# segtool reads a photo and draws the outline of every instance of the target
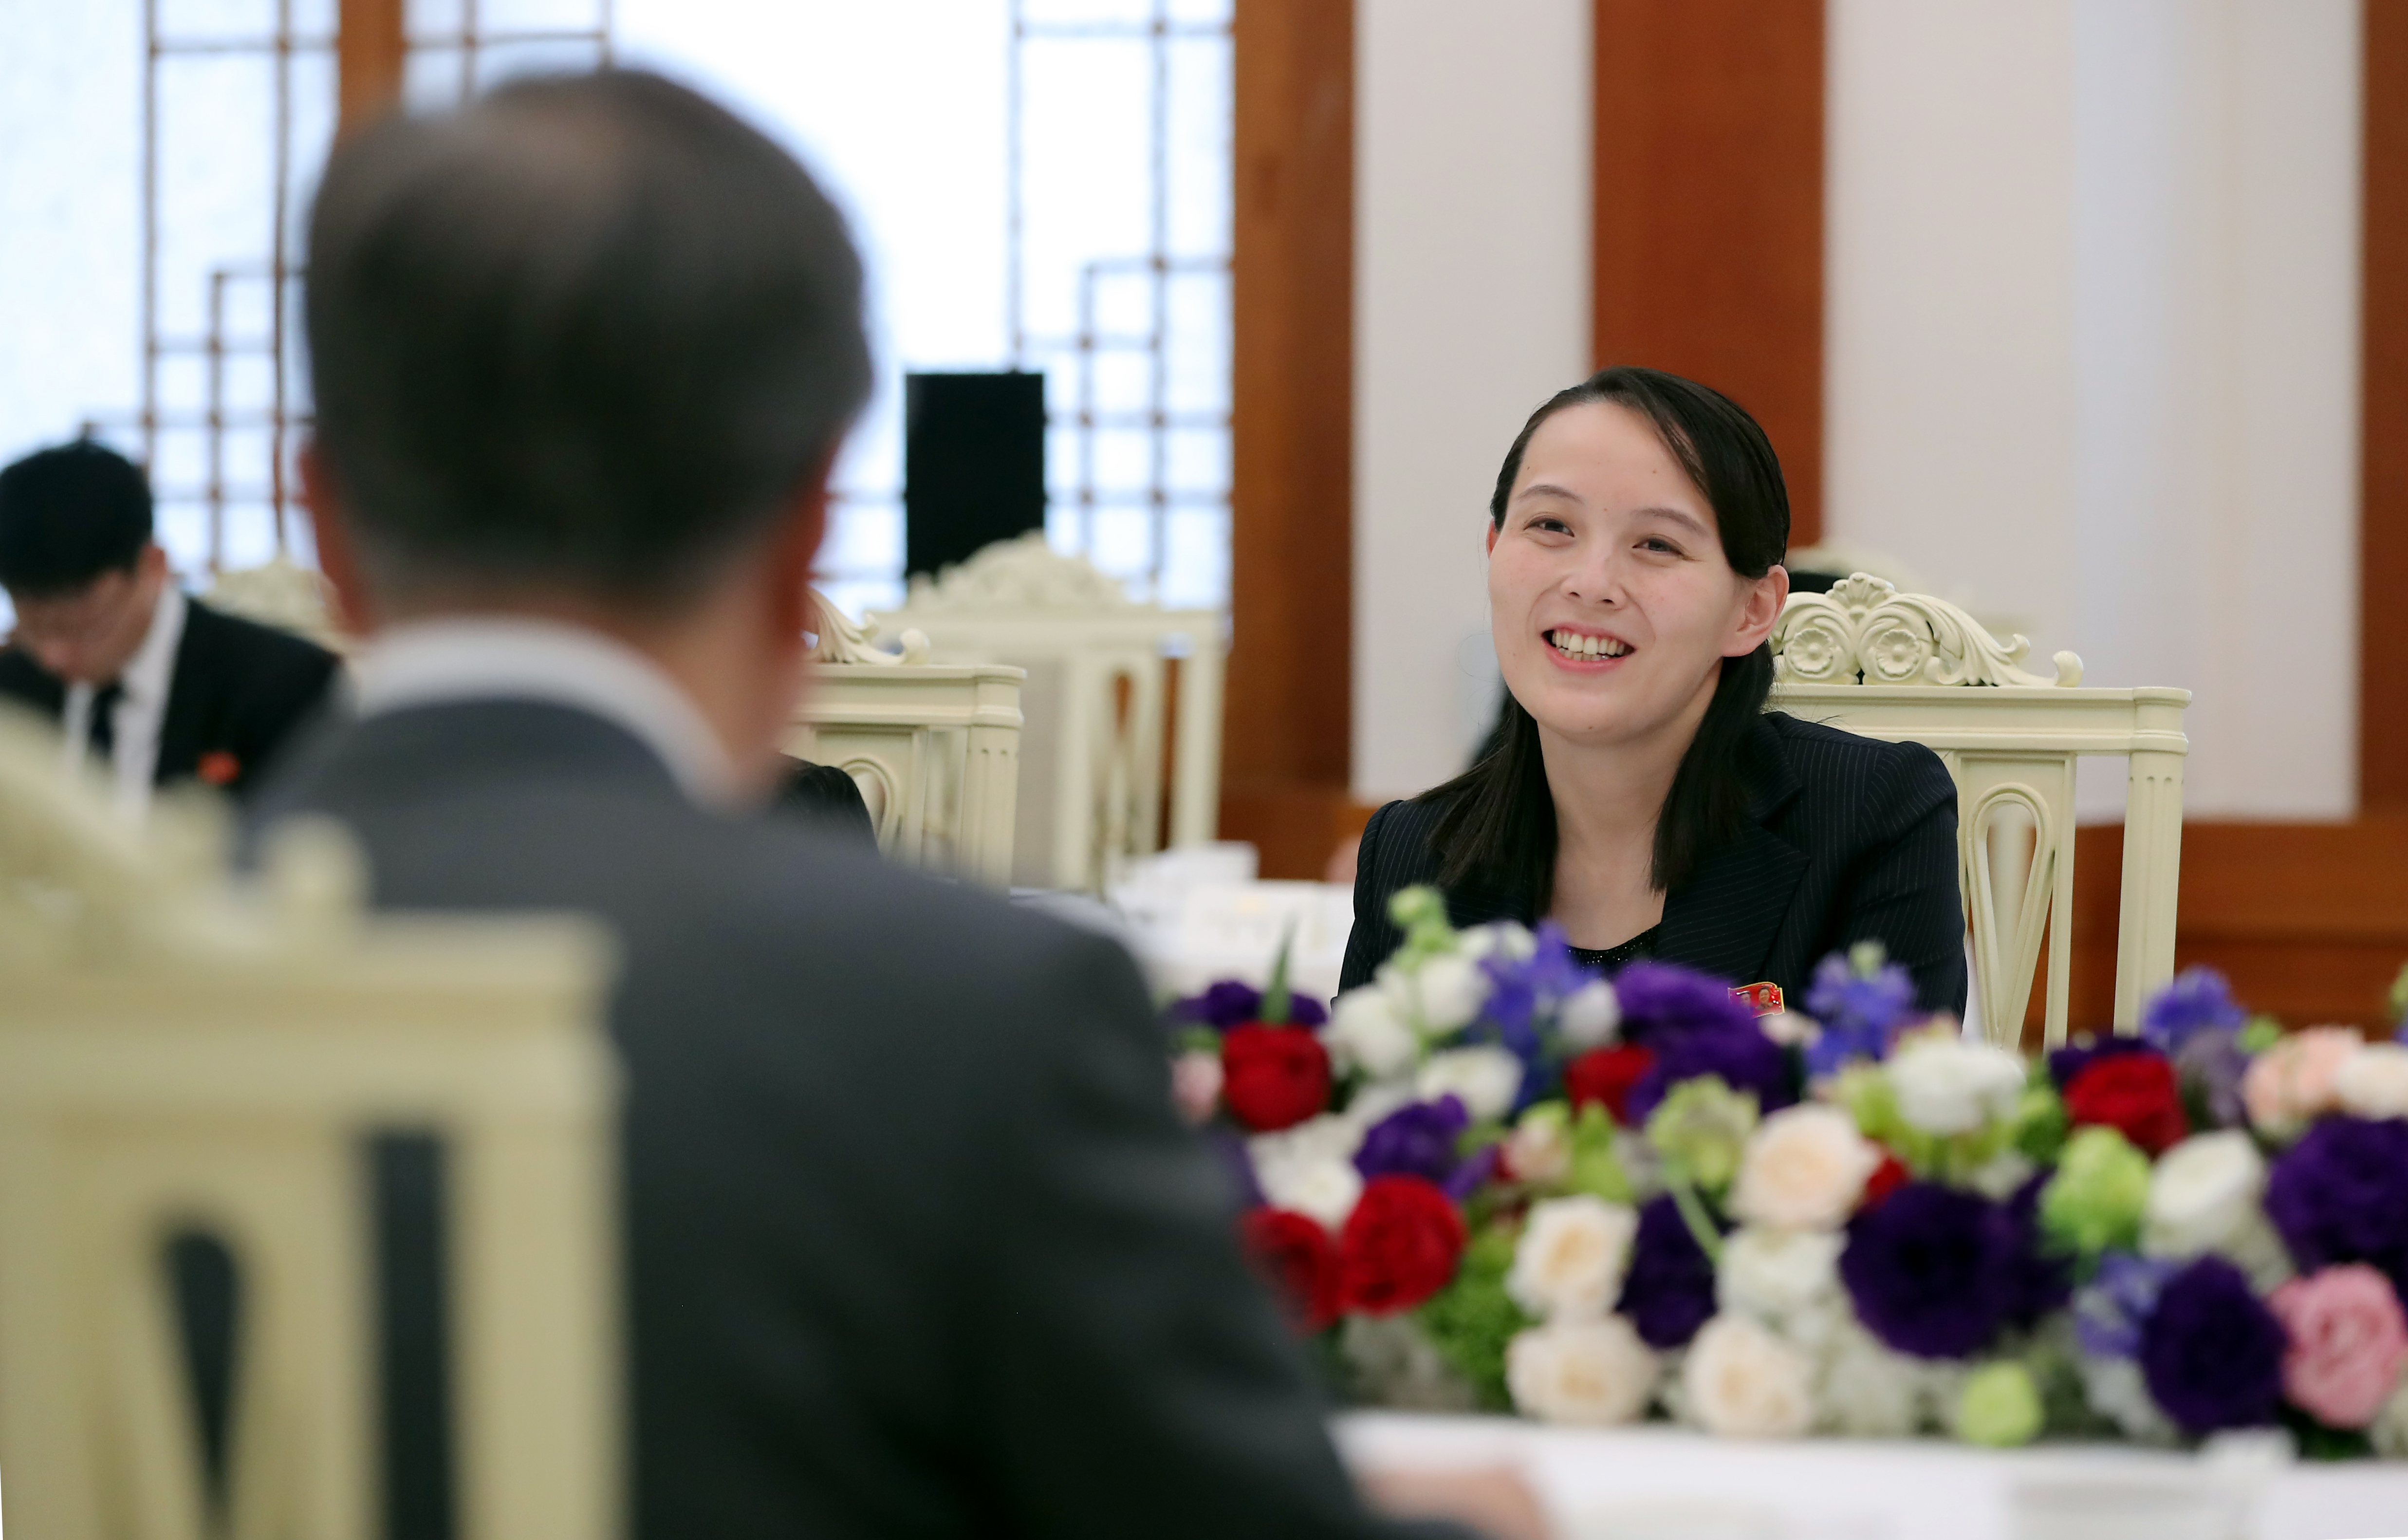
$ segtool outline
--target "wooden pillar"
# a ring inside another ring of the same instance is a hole
[[[402,98],[407,50],[405,24],[406,0],[339,0],[337,44],[338,135],[348,135],[395,107]]]
[[[2403,639],[2401,584],[2408,579],[2408,0],[2367,0],[2364,8],[2360,607],[2361,652],[2358,718],[2360,813],[2408,813],[2408,641]]]
[[[1235,154],[1231,642],[1224,721],[1223,835],[1256,842],[1268,876],[1315,876],[1345,826],[1351,754],[1351,480],[1354,223],[1354,0],[1237,0],[1234,15]]]
[[[1825,7],[1822,0],[1595,0],[1594,341],[1598,364],[1641,364],[1684,374],[1723,391],[1758,418],[1781,458],[1793,505],[1793,545],[1813,544],[1822,531]]]

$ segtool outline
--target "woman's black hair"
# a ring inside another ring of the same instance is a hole
[[[1593,403],[1615,404],[1645,417],[1713,509],[1726,560],[1742,577],[1761,577],[1783,558],[1789,533],[1789,501],[1777,458],[1763,430],[1743,409],[1710,387],[1655,369],[1616,366],[1558,393],[1535,410],[1513,441],[1499,470],[1490,506],[1492,524],[1500,529],[1530,439],[1543,422],[1565,408]],[[1499,887],[1536,916],[1552,901],[1558,830],[1535,721],[1508,689],[1493,748],[1463,774],[1419,799],[1444,807],[1434,840],[1442,859],[1440,882],[1449,890],[1474,880]],[[1742,748],[1766,703],[1774,674],[1769,641],[1742,657],[1722,659],[1713,696],[1676,773],[1656,829],[1650,883],[1664,892],[1688,880],[1707,855],[1737,834],[1752,794]]]

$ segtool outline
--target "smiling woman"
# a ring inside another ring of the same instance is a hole
[[[1445,890],[1455,925],[1552,917],[1588,961],[1610,966],[1648,956],[1797,993],[1815,958],[1861,940],[1879,940],[1913,974],[1924,1007],[1961,1011],[1966,990],[1952,779],[1928,748],[1881,742],[1764,711],[1774,671],[1768,639],[1787,595],[1788,499],[1776,455],[1754,419],[1717,391],[1657,370],[1612,367],[1554,396],[1534,413],[1507,453],[1490,505],[1488,584],[1494,640],[1508,695],[1492,749],[1461,778],[1375,814],[1363,835],[1344,987],[1362,983],[1400,940],[1386,912],[1398,888],[1430,882]]]

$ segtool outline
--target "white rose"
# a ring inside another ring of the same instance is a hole
[[[1750,1223],[1793,1229],[1828,1229],[1841,1225],[1854,1209],[1868,1179],[1880,1164],[1880,1154],[1843,1111],[1825,1104],[1808,1103],[1784,1109],[1766,1118],[1747,1141],[1731,1197],[1732,1214]]]
[[[1838,1332],[1823,1366],[1818,1393],[1817,1424],[1827,1432],[1853,1437],[1895,1438],[1914,1435],[1925,1421],[1931,1389],[1929,1367],[1916,1360],[1890,1349],[1861,1329],[1853,1325]]]
[[[1902,1117],[1912,1126],[1932,1134],[1948,1135],[1969,1132],[2013,1111],[2026,1085],[2025,1067],[2014,1055],[1987,1043],[1935,1035],[1917,1037],[1898,1050],[1885,1067]]]
[[[1659,1362],[1624,1317],[1607,1316],[1598,1318],[1558,1322],[1520,1332],[1508,1345],[1506,1358],[1507,1383],[1516,1408],[1527,1415],[1550,1422],[1608,1425],[1632,1422],[1645,1410],[1659,1372]]]
[[[1834,1231],[1776,1230],[1749,1224],[1727,1237],[1717,1273],[1717,1298],[1722,1310],[1747,1315],[1769,1324],[1780,1324],[1828,1301],[1839,1288],[1837,1264],[1845,1238]]]
[[[1425,957],[1410,972],[1392,963],[1382,966],[1378,975],[1380,986],[1425,1034],[1439,1037],[1457,1030],[1476,1018],[1489,993],[1490,981],[1476,960],[1456,952]]]
[[[1350,1160],[1323,1159],[1292,1160],[1256,1168],[1256,1180],[1268,1204],[1309,1216],[1334,1232],[1341,1228],[1361,1195],[1364,1180]]]
[[[1334,1231],[1342,1225],[1360,1195],[1362,1179],[1351,1161],[1361,1136],[1361,1129],[1347,1117],[1326,1113],[1285,1130],[1254,1136],[1247,1141],[1247,1152],[1259,1187],[1269,1204],[1306,1214]]]
[[[1225,1079],[1224,1068],[1219,1054],[1207,1050],[1197,1050],[1180,1054],[1171,1064],[1173,1103],[1183,1120],[1193,1127],[1207,1122],[1216,1108]]]
[[[1686,1411],[1705,1430],[1722,1436],[1770,1438],[1799,1437],[1811,1428],[1814,1419],[1813,1366],[1808,1357],[1750,1317],[1722,1314],[1702,1327],[1688,1350],[1682,1375]]]
[[[1350,1127],[1357,1143],[1364,1131],[1393,1113],[1419,1099],[1412,1079],[1408,1077],[1367,1086],[1356,1091],[1338,1119]],[[1351,1155],[1354,1145],[1350,1144],[1347,1152]]]
[[[2143,1222],[2142,1251],[2152,1258],[2186,1259],[2213,1251],[2238,1265],[2259,1291],[2270,1291],[2294,1274],[2288,1252],[2263,1211],[2262,1201],[2267,1180],[2267,1166],[2251,1135],[2233,1129],[2191,1136],[2168,1150],[2154,1168]]]
[[[2104,1359],[2083,1357],[2078,1363],[2086,1399],[2091,1409],[2114,1422],[2126,1437],[2143,1444],[2169,1447],[2180,1441],[2179,1430],[2157,1405],[2148,1390],[2139,1362],[2131,1358]]]
[[[1376,986],[1363,986],[1348,992],[1337,1000],[1330,1023],[1321,1035],[1342,1068],[1358,1069],[1376,1079],[1384,1079],[1409,1069],[1420,1050],[1420,1041],[1409,1023],[1398,1013],[1392,997]]]
[[[1562,1103],[1542,1103],[1526,1113],[1503,1144],[1504,1160],[1515,1179],[1542,1183],[1556,1181],[1570,1173],[1572,1151],[1570,1121]]]
[[[2344,1060],[2334,1077],[2334,1092],[2342,1109],[2358,1116],[2375,1119],[2408,1117],[2408,1045],[2393,1043],[2369,1043]]]
[[[1531,1210],[1505,1284],[1508,1294],[1529,1313],[1544,1319],[1602,1316],[1619,1294],[1637,1228],[1636,1210],[1589,1195],[1577,1195],[1539,1202]]]
[[[1458,933],[1456,944],[1459,955],[1476,961],[1492,956],[1516,961],[1528,959],[1536,951],[1536,936],[1526,928],[1511,920],[1500,920],[1475,927]]]
[[[1758,1018],[1758,1029],[1778,1044],[1809,1046],[1820,1036],[1820,1024],[1802,1012],[1785,1009]]]
[[[1351,1159],[1360,1143],[1362,1129],[1350,1115],[1322,1114],[1283,1130],[1254,1135],[1245,1142],[1249,1158],[1258,1170],[1267,1165],[1327,1159]]]
[[[1422,1068],[1414,1083],[1419,1099],[1431,1101],[1451,1094],[1459,1098],[1474,1123],[1487,1122],[1501,1118],[1512,1107],[1526,1070],[1520,1058],[1509,1050],[1493,1044],[1481,1044],[1435,1054]]]
[[[1618,1000],[1611,986],[1602,979],[1593,980],[1564,999],[1558,1009],[1556,1022],[1559,1038],[1570,1050],[1581,1052],[1607,1044],[1614,1038],[1619,1023]]]

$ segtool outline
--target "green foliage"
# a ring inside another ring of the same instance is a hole
[[[2114,1129],[2103,1126],[2086,1126],[2074,1132],[2065,1144],[2058,1168],[2041,1195],[2040,1216],[2042,1229],[2052,1239],[2086,1258],[2113,1247],[2136,1248],[2150,1182],[2149,1159]]]
[[[1408,971],[1427,957],[1455,950],[1455,933],[1449,921],[1444,898],[1435,886],[1420,885],[1401,889],[1390,900],[1390,917],[1406,934],[1392,960]]]
[[[2045,1166],[2056,1163],[2069,1136],[2069,1120],[2061,1098],[2045,1074],[2036,1074],[2024,1092],[2009,1122],[2009,1137],[2013,1146],[2038,1164]]]
[[[1990,1362],[1973,1371],[1965,1381],[1955,1420],[1956,1432],[1967,1442],[1995,1447],[2014,1447],[2028,1443],[2041,1432],[2044,1421],[2042,1397],[2030,1373],[2021,1361],[2007,1360]]]
[[[1720,1194],[1736,1176],[1745,1143],[1759,1122],[1756,1093],[1733,1091],[1718,1075],[1706,1075],[1685,1080],[1672,1087],[1647,1120],[1644,1135],[1665,1162],[1668,1176],[1676,1176],[1709,1193]]]
[[[1452,1367],[1474,1387],[1484,1410],[1510,1411],[1512,1406],[1505,1375],[1505,1352],[1511,1338],[1532,1323],[1505,1291],[1505,1278],[1511,1271],[1519,1228],[1507,1222],[1484,1227],[1471,1238],[1455,1280],[1420,1307],[1416,1318],[1425,1334]]]
[[[1615,1128],[1604,1108],[1593,1102],[1584,1106],[1572,1126],[1570,1164],[1563,1185],[1567,1191],[1591,1194],[1612,1202],[1632,1202],[1636,1190],[1615,1152]]]
[[[2251,1017],[2241,1032],[2239,1042],[2243,1050],[2253,1055],[2264,1052],[2280,1041],[2284,1034],[2280,1022],[2271,1015],[2260,1015]]]

